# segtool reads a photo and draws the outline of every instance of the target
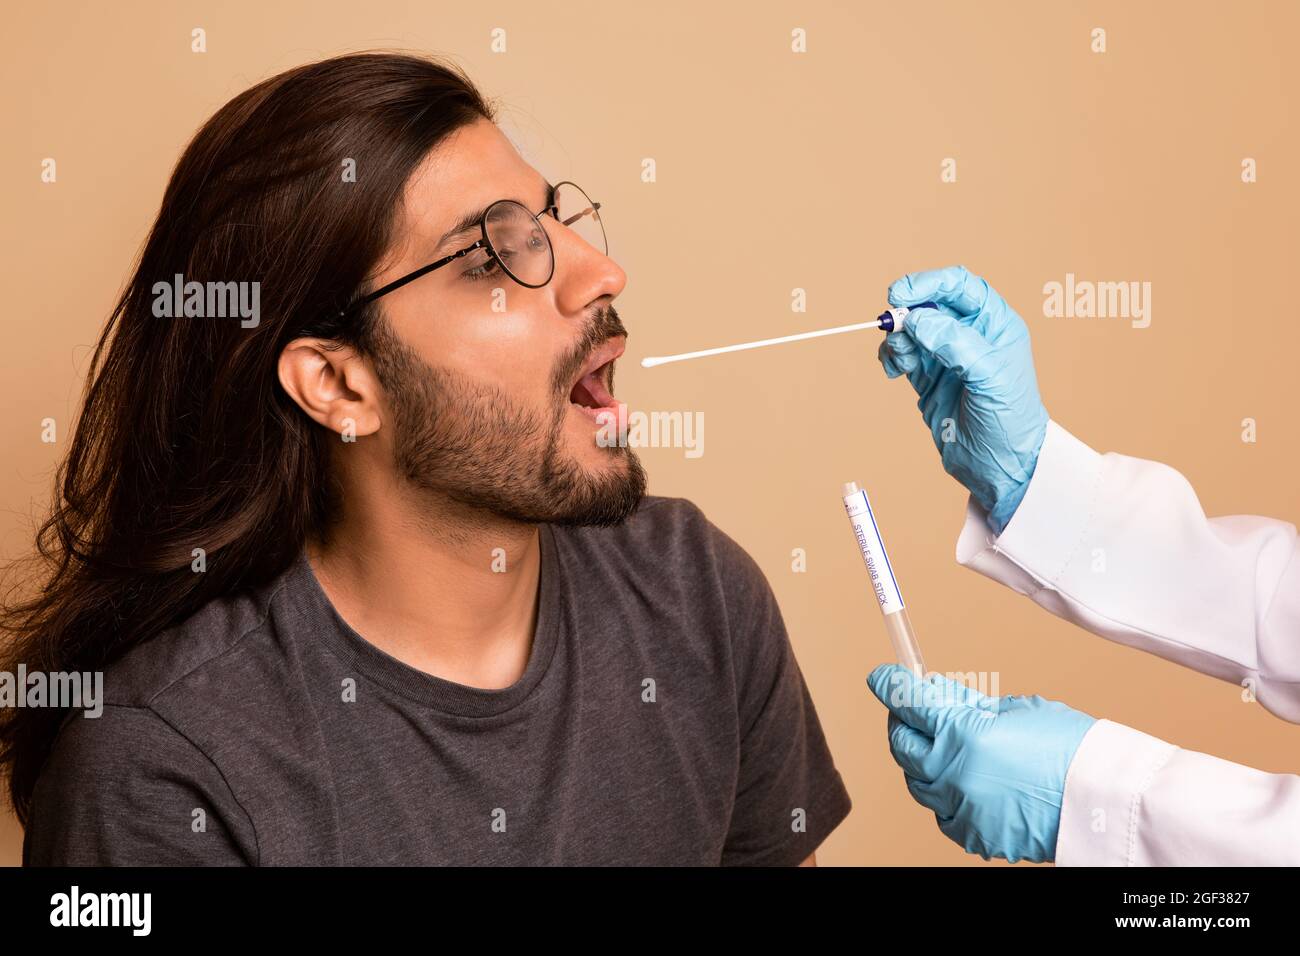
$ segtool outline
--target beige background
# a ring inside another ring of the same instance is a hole
[[[0,350],[0,554],[12,558],[29,548],[31,517],[45,506],[58,447],[39,442],[40,420],[52,415],[67,437],[89,351],[151,222],[172,166],[192,133],[220,105],[257,80],[310,59],[379,46],[452,54],[490,95],[499,96],[527,158],[549,175],[575,178],[604,202],[612,253],[631,277],[618,306],[632,334],[617,383],[631,407],[705,413],[705,455],[691,461],[678,449],[643,450],[654,493],[691,497],[759,561],[773,585],[855,810],[818,852],[822,864],[985,864],[950,843],[910,798],[887,751],[884,713],[862,680],[890,652],[836,492],[846,478],[868,487],[931,668],[999,672],[1002,692],[1042,693],[1183,745],[1271,771],[1300,772],[1296,728],[1241,700],[1238,689],[1076,630],[953,561],[965,494],[942,470],[907,383],[884,379],[873,332],[643,371],[638,358],[860,321],[880,311],[888,281],[905,272],[959,262],[988,277],[1029,322],[1045,402],[1053,416],[1095,447],[1163,460],[1189,476],[1209,514],[1254,513],[1294,520],[1297,450],[1295,261],[1298,69],[1292,50],[1300,23],[1295,4],[1161,3],[402,3],[24,3],[10,10],[3,78],[5,347]],[[1085,280],[1152,282],[1152,324],[1042,317],[1042,285],[1070,272]],[[18,829],[0,823],[0,861],[18,860]],[[58,184],[39,183],[42,158],[58,159]],[[192,27],[207,29],[208,53],[189,52]],[[491,28],[506,28],[508,53],[489,52]],[[1258,160],[1259,183],[1240,182],[1242,158]],[[789,52],[792,28],[807,29],[808,53]],[[1090,52],[1091,28],[1107,29],[1108,53]],[[958,160],[958,182],[939,182],[944,157]],[[1242,418],[1258,420],[1258,443],[1241,442]],[[639,181],[644,157],[657,160],[658,182]],[[808,312],[791,313],[793,288],[807,289]],[[808,572],[791,571],[791,549],[807,549]]]

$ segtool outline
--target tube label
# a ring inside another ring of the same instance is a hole
[[[905,605],[888,557],[865,491],[861,490],[844,498],[845,507],[852,524],[872,585],[882,613],[889,614],[903,609]]]

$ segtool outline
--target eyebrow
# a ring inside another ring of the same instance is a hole
[[[432,250],[432,254],[436,254],[450,241],[478,228],[479,222],[493,203],[489,203],[481,208],[468,212],[459,218],[456,222],[438,241]],[[546,181],[546,193],[545,206],[549,207],[554,199],[556,186]],[[526,202],[513,197],[509,197],[532,211],[532,207]]]

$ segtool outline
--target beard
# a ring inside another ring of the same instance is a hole
[[[371,351],[377,375],[385,390],[394,423],[394,463],[399,475],[414,488],[517,522],[585,526],[613,526],[625,521],[636,509],[646,490],[646,473],[631,447],[606,446],[606,467],[594,474],[565,450],[563,438],[570,388],[591,352],[613,335],[627,335],[615,309],[607,306],[589,322],[574,349],[557,362],[549,384],[554,407],[546,412],[523,406],[499,389],[430,365],[391,332],[382,318],[378,318]]]

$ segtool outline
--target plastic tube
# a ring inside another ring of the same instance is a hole
[[[842,487],[843,502],[852,525],[874,592],[882,613],[886,630],[899,663],[920,677],[925,677],[925,665],[895,576],[866,493],[854,482],[847,482]]]

